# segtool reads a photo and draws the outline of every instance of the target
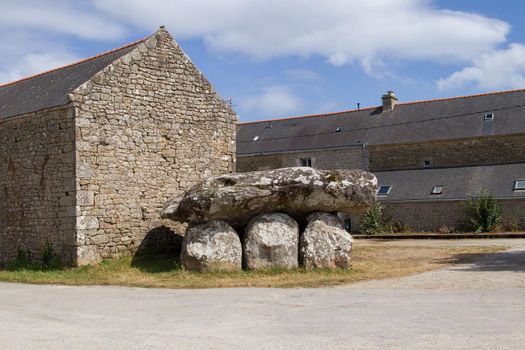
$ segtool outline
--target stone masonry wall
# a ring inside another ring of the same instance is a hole
[[[441,201],[430,201],[382,202],[385,206],[385,216],[391,218],[392,222],[398,220],[415,231],[435,231],[444,226],[451,228],[460,229],[467,219],[464,207],[464,201],[451,201],[443,200]],[[519,222],[522,228],[525,229],[525,199],[511,199],[507,200],[500,200],[498,201],[502,208],[502,213],[503,223],[507,222],[511,220]]]
[[[239,156],[237,159],[237,172],[244,172],[260,170],[275,169],[285,167],[290,167],[301,166],[301,158],[310,158],[312,161],[312,167],[320,169],[349,169],[356,168],[367,169],[366,158],[366,150],[362,147],[353,147],[351,148],[345,148],[314,151],[296,152],[251,156]]]
[[[5,264],[15,257],[18,249],[27,250],[36,261],[42,256],[42,249],[47,243],[52,244],[54,251],[62,256],[66,263],[71,262],[74,256],[75,205],[75,185],[74,146],[75,134],[73,109],[69,107],[61,107],[18,116],[0,119],[0,265]]]
[[[216,94],[208,82],[191,62],[166,31],[160,30],[137,48],[110,65],[70,95],[76,106],[77,201],[80,215],[77,219],[78,264],[82,265],[104,258],[128,254],[137,249],[149,232],[158,232],[158,226],[171,224],[159,220],[159,213],[167,199],[178,195],[200,179],[207,176],[235,171],[235,136],[237,117]]]
[[[455,140],[449,140],[407,144],[369,145],[370,171],[412,169],[423,168],[423,160],[431,160],[431,167],[444,167],[499,164],[506,163],[525,162],[525,134],[518,134],[514,135],[500,136]]]

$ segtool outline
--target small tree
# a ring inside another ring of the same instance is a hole
[[[482,190],[477,197],[469,198],[466,203],[466,209],[469,219],[469,223],[472,229],[476,232],[488,232],[494,229],[501,221],[501,208],[492,194],[486,190]]]
[[[385,231],[388,220],[384,217],[384,207],[381,203],[376,203],[368,209],[363,216],[361,222],[361,231],[365,234],[371,235],[381,233]]]

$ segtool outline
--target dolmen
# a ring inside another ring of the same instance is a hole
[[[377,180],[373,174],[362,170],[320,170],[307,167],[292,167],[280,169],[220,175],[202,180],[180,196],[167,202],[161,214],[163,218],[189,224],[182,245],[181,262],[186,269],[198,271],[232,271],[245,269],[289,269],[301,266],[307,269],[326,268],[349,268],[353,238],[345,229],[336,213],[351,215],[361,214],[376,201]]]

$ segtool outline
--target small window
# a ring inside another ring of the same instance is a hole
[[[430,167],[431,165],[431,160],[424,160],[423,162],[423,166],[426,167]]]
[[[380,187],[377,194],[385,196],[389,194],[392,187],[391,185],[382,185],[384,186],[380,186]]]
[[[525,179],[517,179],[519,180],[515,180],[514,185],[514,190],[516,191],[525,190]]]
[[[434,186],[431,192],[432,195],[441,195],[443,192],[443,187],[445,186],[441,185],[437,185],[435,186]]]
[[[342,128],[340,127],[336,127],[335,131],[337,132],[341,132],[342,130]]]
[[[492,112],[487,112],[489,113],[485,113],[484,118],[485,121],[492,121],[494,118],[494,113]]]
[[[301,159],[300,160],[301,166],[306,167],[312,167],[312,162],[311,158],[303,158]]]
[[[255,136],[253,139],[253,141],[258,141],[259,140],[259,136]]]

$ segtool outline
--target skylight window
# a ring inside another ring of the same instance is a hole
[[[432,195],[441,195],[443,192],[443,187],[445,186],[441,185],[437,185],[435,186],[434,186],[431,192]]]
[[[430,167],[431,165],[431,160],[427,160],[429,159],[425,160],[424,159],[423,166],[426,167]]]
[[[515,180],[514,185],[514,191],[518,191],[525,190],[525,179],[517,179],[519,180]]]
[[[381,196],[385,196],[389,194],[392,187],[391,185],[383,185],[382,187],[381,185],[377,193],[377,194]]]
[[[259,140],[259,136],[255,136],[253,139],[253,141],[258,141]]]
[[[494,118],[494,113],[492,112],[487,112],[489,113],[485,113],[484,118],[485,121],[492,121]]]

